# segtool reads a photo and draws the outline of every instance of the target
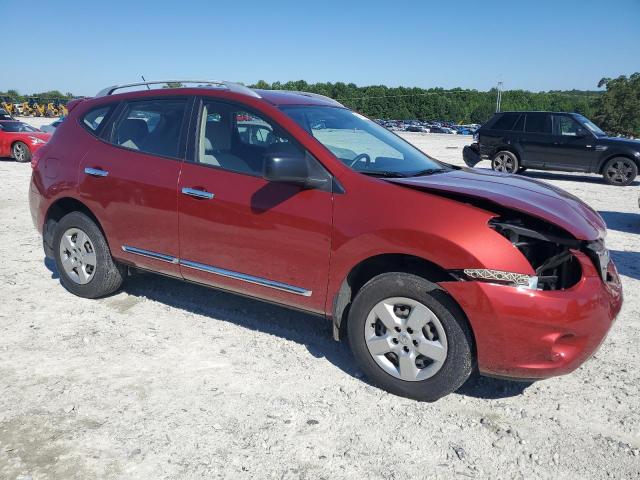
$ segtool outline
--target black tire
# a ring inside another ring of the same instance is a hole
[[[514,174],[518,172],[519,166],[519,162],[518,158],[514,153],[509,151],[504,150],[498,152],[492,157],[491,164],[493,170],[497,172],[504,173]]]
[[[416,275],[399,272],[391,272],[379,275],[370,280],[358,293],[351,307],[347,325],[349,342],[356,361],[371,381],[390,393],[418,400],[432,402],[456,390],[467,380],[474,368],[474,343],[472,334],[461,310],[445,292],[436,285]],[[378,303],[392,297],[405,297],[420,302],[436,315],[446,335],[447,353],[440,369],[431,377],[417,381],[407,381],[396,377],[384,370],[374,359],[368,348],[365,336],[369,314]]]
[[[626,157],[614,157],[607,161],[603,167],[602,172],[603,177],[606,183],[617,186],[626,186],[632,183],[635,179],[638,173],[638,166],[634,161]]]
[[[32,156],[31,152],[29,148],[25,143],[19,141],[12,144],[11,154],[14,159],[18,162],[22,163],[26,163],[31,161]]]
[[[118,290],[123,283],[127,268],[113,261],[107,242],[101,230],[91,218],[82,212],[72,212],[63,217],[58,223],[54,234],[53,249],[54,257],[62,285],[73,294],[85,298],[100,298],[111,294]],[[70,229],[78,229],[84,232],[91,241],[95,254],[96,265],[92,278],[88,283],[80,284],[73,280],[63,267],[60,249],[62,237]]]

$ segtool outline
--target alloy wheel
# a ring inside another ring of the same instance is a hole
[[[630,162],[630,160],[620,159],[611,164],[606,170],[605,174],[608,179],[610,183],[617,184],[626,184],[630,180],[633,175],[633,167]]]
[[[506,153],[500,153],[495,156],[492,162],[492,166],[493,170],[500,172],[507,173],[514,173],[516,170],[516,161],[514,157]]]
[[[95,274],[97,260],[95,250],[93,243],[87,234],[83,231],[77,228],[70,228],[64,232],[61,238],[59,248],[61,261],[65,272],[70,279],[77,284],[87,284],[92,280]]]
[[[404,297],[392,297],[377,303],[368,315],[364,333],[366,345],[374,361],[386,372],[396,378],[406,381],[422,381],[435,375],[442,367],[447,357],[447,338],[442,324],[433,311],[419,301]]]
[[[13,153],[14,159],[18,161],[19,162],[24,162],[26,158],[27,154],[26,146],[24,144],[20,143],[16,143],[13,147]]]

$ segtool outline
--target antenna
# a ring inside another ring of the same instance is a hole
[[[144,75],[141,75],[141,77],[144,83],[145,82],[146,84],[146,78],[145,80]],[[146,88],[147,86],[147,90],[150,90],[150,87],[147,83]]]

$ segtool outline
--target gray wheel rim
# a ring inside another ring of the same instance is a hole
[[[94,246],[88,235],[80,229],[76,228],[70,228],[62,235],[59,247],[60,259],[65,273],[72,281],[78,284],[86,284],[90,282],[95,275],[97,259]]]
[[[493,169],[500,172],[507,173],[514,173],[515,169],[515,159],[510,155],[506,153],[500,153],[493,159],[492,164]]]
[[[387,373],[396,378],[406,381],[422,381],[435,375],[442,367],[447,357],[448,348],[446,335],[442,324],[433,311],[419,301],[404,297],[390,297],[376,304],[368,315],[364,331],[365,341],[369,352],[376,363]]]
[[[22,144],[20,143],[16,143],[13,148],[13,153],[14,157],[17,161],[21,162],[25,161],[26,157],[26,147]]]
[[[633,174],[633,168],[629,161],[625,160],[619,160],[612,163],[607,169],[605,173],[607,177],[611,183],[619,184],[623,184],[629,181]]]

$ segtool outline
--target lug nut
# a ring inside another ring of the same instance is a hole
[[[417,340],[413,340],[413,345],[417,347],[418,346],[418,342]]]
[[[410,328],[407,328],[407,332],[410,334],[414,333],[412,332],[414,331]]]
[[[398,344],[398,340],[397,338],[393,338],[392,341],[394,344]]]
[[[402,331],[401,330],[400,327],[395,327],[395,331],[398,332]]]
[[[403,350],[408,353],[409,351],[409,349],[406,345],[405,347],[404,345]]]

